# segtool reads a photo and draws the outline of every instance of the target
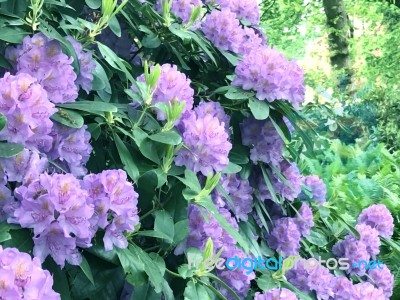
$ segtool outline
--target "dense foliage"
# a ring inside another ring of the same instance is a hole
[[[394,277],[390,263],[380,269],[356,267],[359,260],[389,259],[400,255],[394,219],[385,204],[361,205],[359,210],[345,216],[326,182],[315,174],[317,167],[302,168],[320,143],[313,126],[301,112],[305,97],[304,73],[298,64],[267,44],[268,38],[260,27],[261,12],[256,1],[186,1],[48,0],[14,1],[0,2],[0,40],[2,76],[0,87],[0,169],[1,173],[0,274],[0,297],[18,299],[255,299],[389,299],[393,292]],[[344,271],[315,263],[317,258],[330,259],[348,258],[349,266]],[[263,258],[285,259],[280,268],[267,268],[255,264]],[[232,259],[244,262],[240,268],[228,264]],[[295,256],[299,256],[299,267],[289,268]]]

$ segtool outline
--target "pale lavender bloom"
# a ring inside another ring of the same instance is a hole
[[[193,100],[194,90],[190,86],[191,80],[187,78],[185,74],[178,71],[176,65],[165,64],[161,66],[161,74],[156,86],[152,92],[153,92],[152,100],[151,104],[164,103],[172,103],[177,100],[180,103],[185,103],[185,106],[183,112],[190,111],[193,107]],[[157,119],[162,121],[166,120],[166,116],[164,112],[160,109],[156,109],[157,113]],[[137,82],[145,82],[145,78],[143,74],[137,78]],[[135,90],[134,86],[130,87]]]
[[[257,292],[255,295],[254,300],[296,300],[298,299],[296,295],[291,291],[285,288],[275,288],[263,293],[261,293]]]
[[[200,0],[172,0],[171,11],[177,18],[181,20],[183,24],[185,24],[189,22],[192,11],[192,10],[198,6],[202,6],[202,1]],[[165,0],[157,0],[156,5],[156,10],[161,13],[162,13],[163,9],[162,5],[165,3]],[[195,28],[199,27],[199,22],[195,22],[194,27]]]
[[[371,284],[368,282],[362,282],[364,283],[360,283],[353,285],[352,294],[351,300],[364,300],[368,299],[379,300],[385,300],[387,299],[384,294],[383,290],[380,288],[376,288]]]
[[[41,262],[45,262],[44,261],[49,254],[61,268],[64,268],[65,262],[66,261],[73,265],[79,265],[82,261],[82,256],[76,248],[76,241],[74,237],[69,236],[65,236],[63,229],[56,221],[49,226],[38,236],[33,238],[34,242],[34,247],[33,252],[34,256],[39,258]]]
[[[0,138],[12,142],[26,144],[34,148],[38,147],[36,142],[39,136],[48,136],[54,123],[49,119],[57,110],[54,105],[48,100],[46,91],[40,85],[35,78],[28,74],[22,73],[14,76],[7,73],[0,80],[0,113],[3,113],[7,118],[7,124],[0,132]]]
[[[366,224],[376,229],[382,237],[386,238],[390,238],[393,234],[394,226],[394,221],[392,216],[390,212],[385,205],[381,204],[377,204],[369,207],[363,210],[360,214],[358,218],[358,222]]]
[[[280,162],[283,160],[282,153],[284,145],[283,141],[276,130],[271,121],[267,120],[260,121],[255,119],[254,117],[249,117],[243,121],[240,125],[243,146],[244,145],[251,147],[250,154],[250,158],[255,165],[260,161],[270,164],[273,166],[278,167]]]
[[[384,295],[389,300],[393,293],[394,281],[394,276],[390,271],[386,265],[385,266],[384,264],[383,269],[381,269],[377,267],[374,269],[369,269],[368,274],[371,278],[368,280],[372,283],[376,285],[375,286],[383,290]]]
[[[257,49],[261,46],[263,45],[263,41],[261,37],[257,34],[253,28],[245,27],[244,27],[242,31],[242,40],[238,53],[244,56],[249,54],[252,50]]]
[[[233,51],[235,53],[239,53],[243,39],[243,30],[239,22],[236,18],[236,14],[228,10],[219,11],[214,9],[206,18],[202,24],[201,29],[208,40],[209,40],[213,43],[215,47],[225,50]]]
[[[0,245],[0,298],[13,300],[20,299],[40,299],[57,300],[61,299],[59,294],[52,289],[53,279],[49,271],[41,269],[40,261],[36,258],[31,259],[29,254],[21,252],[15,248],[7,248],[3,249]]]
[[[331,274],[327,268],[320,266],[316,259],[311,259],[305,260],[305,259],[297,263],[297,267],[289,270],[286,274],[287,280],[295,286],[304,292],[315,291],[318,299],[324,300],[333,299],[330,297],[334,297],[334,288],[336,280],[335,276]]]
[[[326,186],[322,179],[321,179],[316,175],[311,175],[304,178],[304,184],[311,190],[312,196],[311,201],[316,201],[321,204],[325,202],[326,202]]]
[[[299,229],[303,237],[310,235],[310,229],[314,226],[313,215],[311,208],[305,203],[304,202],[299,210],[297,215],[295,219],[295,222]]]
[[[342,276],[335,278],[334,281],[333,291],[335,295],[334,298],[336,300],[347,300],[351,299],[353,284],[348,278],[344,276]]]
[[[226,132],[229,132],[230,122],[230,116],[226,114],[226,113],[223,108],[219,102],[215,102],[211,101],[209,102],[202,102],[196,107],[194,109],[195,112],[198,117],[203,118],[208,114],[218,118],[220,122],[225,124],[225,128]]]
[[[96,64],[92,57],[92,53],[84,51],[82,45],[71,36],[67,36],[66,38],[72,45],[76,53],[77,57],[79,61],[80,72],[75,82],[75,83],[79,88],[79,86],[88,93],[92,90],[93,74],[94,69],[96,68]]]
[[[15,68],[18,73],[27,73],[36,78],[47,92],[50,101],[54,103],[63,103],[75,101],[78,95],[78,90],[74,83],[77,77],[72,66],[73,58],[68,56],[62,52],[62,47],[58,41],[50,39],[40,32],[31,37],[27,35],[24,39],[22,44],[15,47],[8,47],[6,55],[14,65]]]
[[[279,253],[280,253],[284,256],[298,255],[300,249],[301,233],[298,227],[292,218],[285,217],[277,220],[273,229],[267,239],[269,246],[274,249]]]
[[[253,189],[250,185],[248,180],[243,180],[236,174],[228,174],[221,177],[220,183],[225,192],[230,198],[230,200],[225,197],[224,194],[215,189],[212,194],[214,202],[220,207],[224,207],[230,209],[234,213],[235,217],[239,220],[247,221],[248,215],[252,210],[253,202],[253,196],[252,198]]]
[[[57,163],[76,176],[81,176],[86,175],[87,171],[84,165],[89,159],[93,148],[89,143],[91,136],[85,125],[78,129],[72,128],[56,123],[55,123],[52,131],[53,143],[51,150],[47,153],[49,158],[57,162]]]
[[[289,201],[293,202],[295,198],[297,198],[301,192],[301,188],[302,178],[299,169],[295,163],[290,163],[286,161],[282,161],[280,167],[280,171],[286,181],[284,181],[274,173],[268,171],[269,177],[271,181],[273,187],[276,194]],[[259,185],[258,187],[261,199],[264,200],[266,199],[273,200],[271,193],[266,185],[264,177],[261,174],[259,177]]]
[[[181,129],[184,143],[187,149],[182,147],[175,158],[175,164],[178,166],[184,166],[196,173],[199,172],[206,176],[211,173],[222,171],[229,163],[228,155],[233,145],[229,141],[229,136],[225,129],[225,124],[220,122],[217,117],[213,117],[211,114],[207,114],[203,117],[195,116],[197,115],[193,112],[181,120]]]
[[[0,163],[3,167],[3,171],[6,175],[7,181],[16,182],[29,183],[35,179],[37,179],[42,172],[44,172],[48,165],[47,158],[39,156],[39,153],[26,149],[15,156],[11,158],[0,158]]]
[[[236,76],[232,83],[233,85],[238,86],[246,90],[252,90],[256,91],[256,96],[260,101],[265,100],[269,102],[286,100],[293,104],[296,109],[300,108],[299,104],[304,101],[305,92],[304,79],[304,75],[302,69],[293,61],[288,61],[286,57],[274,49],[266,46],[264,46],[253,50],[240,61],[237,65],[235,71]]]
[[[242,19],[248,21],[252,24],[255,25],[259,24],[260,20],[260,9],[257,0],[215,0],[215,3],[220,5],[223,10],[229,10],[235,13],[239,19]],[[208,2],[213,2],[211,1],[205,1]]]
[[[357,226],[356,224],[356,229],[360,235],[360,241],[364,243],[366,245],[368,253],[369,253],[373,260],[374,259],[375,259],[377,254],[378,255],[380,251],[380,247],[381,243],[380,242],[379,233],[376,229],[369,226],[370,225],[362,224],[358,224]]]
[[[358,268],[358,263],[363,260],[367,262],[371,259],[370,255],[368,252],[367,247],[364,242],[357,240],[353,235],[347,235],[344,241],[340,241],[333,246],[332,251],[333,254],[340,258],[346,258],[349,260],[350,268],[346,271],[350,274],[356,274],[361,276],[365,274],[366,269],[364,264],[360,264],[360,268]]]
[[[0,222],[4,222],[7,219],[8,215],[3,209],[6,204],[13,200],[13,198],[11,194],[11,190],[9,188],[2,184],[0,184]]]

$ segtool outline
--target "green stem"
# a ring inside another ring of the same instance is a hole
[[[182,276],[177,273],[174,272],[169,270],[170,269],[165,268],[167,269],[165,269],[168,274],[169,272],[169,274],[174,276],[177,277],[182,278]]]

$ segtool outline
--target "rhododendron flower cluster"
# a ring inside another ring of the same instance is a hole
[[[172,0],[171,7],[171,12],[185,24],[189,22],[191,16],[192,10],[198,6],[202,6],[202,1],[200,0]],[[161,14],[164,8],[162,7],[165,2],[164,0],[158,0],[156,4],[156,8]],[[194,27],[198,27],[199,23],[197,21],[194,25]]]
[[[217,188],[213,192],[213,199],[215,204],[220,207],[224,207],[232,211],[236,218],[245,221],[248,219],[248,214],[252,211],[253,201],[252,192],[253,194],[253,189],[250,185],[248,180],[244,180],[240,178],[238,174],[230,174],[226,175],[223,175],[220,180],[220,183],[225,193],[220,192]],[[228,195],[229,199],[226,198],[224,194]]]
[[[200,109],[200,116],[194,111],[187,113],[178,126],[182,134],[183,142],[186,147],[182,147],[175,158],[175,164],[179,166],[183,166],[195,172],[200,172],[206,176],[214,171],[218,172],[227,167],[229,162],[228,155],[233,145],[229,141],[229,136],[225,129],[225,124],[211,114],[206,114],[202,117],[203,113]]]
[[[45,149],[49,158],[55,161],[66,170],[76,176],[81,176],[86,175],[87,171],[84,165],[88,160],[92,151],[92,147],[89,142],[91,137],[90,133],[87,130],[87,124],[78,129],[69,127],[55,123],[51,134],[52,138],[51,143],[49,148]]]
[[[17,200],[17,205],[7,222],[19,224],[24,228],[32,228],[34,233],[34,255],[42,261],[49,255],[54,259],[57,264],[63,267],[66,261],[74,265],[79,265],[83,259],[76,246],[86,248],[91,246],[91,240],[99,228],[105,229],[104,244],[106,250],[111,250],[114,245],[120,248],[127,248],[127,241],[124,235],[124,231],[132,231],[139,222],[137,214],[137,195],[131,183],[127,182],[127,174],[121,170],[107,170],[99,174],[89,174],[81,181],[70,174],[42,174],[35,180],[28,184],[20,186],[14,190],[14,194]]]
[[[259,161],[267,163],[278,168],[280,162],[283,160],[282,153],[284,145],[283,141],[276,130],[271,121],[267,120],[260,121],[255,119],[254,117],[248,117],[240,125],[243,146],[244,145],[251,147],[250,154],[250,158],[256,165]]]
[[[43,136],[46,137],[50,133],[53,123],[49,117],[57,111],[54,105],[48,100],[46,91],[40,85],[35,78],[25,73],[20,73],[15,76],[6,73],[4,77],[0,79],[0,112],[4,114],[7,118],[7,124],[0,132],[0,139],[5,139],[11,142],[26,144],[34,147],[38,146],[38,142]]]
[[[385,266],[384,264],[383,269],[374,268],[376,269],[371,269],[368,271],[369,281],[377,287],[383,290],[384,295],[389,300],[393,293],[394,280],[394,276],[390,271],[386,265]]]
[[[273,229],[267,239],[269,246],[284,256],[297,255],[299,254],[300,245],[301,237],[301,233],[294,219],[289,217],[285,217],[275,221]]]
[[[0,245],[0,299],[18,300],[21,299],[56,300],[61,299],[60,295],[52,289],[53,283],[53,279],[49,271],[42,269],[39,259],[35,258],[32,259],[28,254],[21,252],[15,248],[7,248],[3,249]]]
[[[358,218],[358,222],[366,224],[377,230],[381,236],[385,238],[389,238],[393,235],[394,225],[394,221],[392,216],[390,212],[385,205],[381,204],[377,204],[371,206],[367,208],[362,211]]]
[[[195,112],[197,116],[203,118],[208,114],[212,115],[214,117],[218,118],[219,120],[225,124],[225,129],[228,133],[229,131],[230,120],[230,116],[226,114],[226,113],[223,108],[219,102],[209,101],[211,102],[202,102],[197,106],[194,109]]]
[[[190,86],[191,81],[186,76],[186,75],[178,71],[176,65],[165,64],[161,66],[161,73],[156,86],[153,91],[151,104],[164,103],[170,103],[172,104],[175,100],[181,103],[185,103],[185,106],[183,112],[190,111],[193,107],[193,101],[194,90]],[[157,119],[162,121],[166,119],[165,113],[161,110],[157,108]],[[137,78],[137,82],[145,82],[144,74]],[[135,90],[134,85],[131,89]]]
[[[92,90],[93,74],[94,69],[96,68],[96,64],[93,59],[91,53],[83,51],[82,45],[78,42],[71,36],[67,36],[66,38],[72,45],[76,53],[77,57],[79,61],[80,72],[75,82],[76,85],[84,90],[88,93]]]
[[[242,0],[244,1],[236,0],[214,0],[216,4],[220,6],[222,10],[229,10],[237,15],[238,18],[245,20],[249,22],[254,25],[258,24],[260,20],[260,9],[257,0]],[[212,1],[205,1],[208,2],[214,2]]]
[[[0,158],[0,176],[2,176],[4,180],[4,183],[9,182],[16,182],[29,183],[38,177],[42,173],[44,172],[48,165],[48,161],[46,157],[40,157],[40,153],[28,149],[24,149],[23,151],[19,153],[15,156],[10,158]]]
[[[393,218],[390,213],[384,205],[372,205],[362,211],[358,219],[359,223],[355,226],[360,236],[358,240],[354,235],[349,234],[343,241],[340,241],[334,245],[332,252],[338,257],[343,257],[348,258],[350,264],[359,262],[361,260],[369,261],[371,257],[374,260],[380,251],[380,240],[379,235],[385,234],[389,237],[393,232]],[[347,271],[352,274],[364,275],[366,271],[365,268],[355,268],[352,267]]]
[[[228,10],[217,11],[219,10],[213,10],[206,18],[206,19],[202,24],[201,28],[205,36],[212,42],[214,46],[222,50],[231,51],[238,54],[245,55],[249,54],[253,50],[259,48],[263,43],[263,39],[251,28],[243,28],[237,18],[236,14]]]
[[[214,246],[214,254],[223,248],[221,255],[222,258],[228,258],[237,256],[242,258],[247,257],[245,253],[236,247],[236,241],[224,230],[213,216],[202,208],[192,204],[188,208],[189,232],[186,242],[186,247],[194,247],[203,251],[209,237],[211,239]],[[236,270],[219,270],[218,275],[224,282],[234,289],[237,294],[241,297],[245,297],[249,291],[251,280],[255,278],[254,271],[247,275],[245,270],[234,269]],[[219,214],[226,219],[229,224],[237,231],[239,228],[238,224],[229,211],[224,208],[219,208]],[[226,290],[222,289],[221,290],[227,297],[229,294]],[[207,219],[204,218],[205,215]]]
[[[259,100],[266,100],[270,102],[277,100],[286,100],[293,104],[294,108],[299,108],[299,104],[304,101],[305,91],[303,70],[293,61],[288,61],[284,55],[272,48],[265,46],[256,49],[252,51],[247,55],[237,65],[235,71],[236,76],[232,83],[233,85],[238,86],[246,90],[252,90],[256,91],[256,95]]]
[[[314,226],[313,215],[311,208],[305,203],[303,203],[297,214],[295,218],[295,222],[298,227],[300,231],[302,236],[309,236],[310,234],[310,229]]]
[[[114,245],[120,248],[126,248],[128,243],[123,233],[126,231],[130,232],[134,231],[135,226],[139,224],[137,205],[138,195],[135,191],[131,183],[127,182],[127,175],[125,171],[119,170],[106,170],[99,174],[89,174],[83,178],[83,188],[88,191],[88,202],[94,206],[95,212],[94,216],[89,220],[93,232],[99,228],[105,229],[104,246],[107,251],[112,249]],[[109,221],[111,215],[112,222]]]
[[[309,175],[311,176],[306,176],[304,179],[304,183],[309,190],[310,190],[312,194],[312,198],[311,199],[312,201],[316,201],[320,204],[326,202],[326,186],[322,179],[321,179],[316,175]]]
[[[280,171],[286,180],[285,181],[273,172],[267,171],[267,172],[272,184],[272,186],[276,194],[289,201],[293,202],[295,198],[297,198],[301,192],[301,188],[302,178],[299,169],[295,163],[290,163],[285,160],[281,162],[280,167]],[[258,187],[260,195],[261,200],[269,199],[273,200],[271,193],[266,184],[262,173],[259,177],[259,183]]]
[[[31,37],[29,36],[25,37],[22,44],[15,47],[9,47],[6,52],[6,56],[14,65],[14,67],[18,73],[26,73],[36,78],[43,88],[47,91],[49,100],[54,103],[63,103],[75,101],[78,95],[78,89],[75,83],[77,77],[72,66],[73,58],[68,56],[62,52],[61,46],[59,42],[48,38],[41,33],[37,33]]]
[[[285,288],[281,288],[281,289],[276,288],[268,291],[269,292],[261,293],[257,292],[255,295],[254,300],[296,300],[298,299],[296,295],[291,291]]]

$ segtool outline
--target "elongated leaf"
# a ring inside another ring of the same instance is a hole
[[[167,212],[163,210],[164,211],[157,211],[155,214],[155,219],[154,230],[157,232],[161,233],[167,237],[170,242],[172,242],[174,237],[174,223],[172,218]]]
[[[175,131],[165,131],[167,132],[162,132],[154,134],[155,135],[150,135],[148,138],[154,141],[156,141],[164,144],[173,145],[177,145],[181,143],[182,141],[182,137]]]
[[[124,143],[118,135],[118,134],[114,133],[113,135],[119,155],[121,160],[124,165],[124,168],[133,181],[137,180],[140,174],[139,175],[139,170],[131,154],[128,149]]]
[[[15,156],[19,153],[23,151],[25,145],[13,143],[0,142],[0,157],[5,158],[9,158]]]
[[[29,33],[18,27],[12,26],[14,27],[0,27],[0,40],[10,43],[18,44],[21,43],[24,37],[29,34]]]
[[[1,113],[0,114],[0,131],[4,128],[7,122],[7,118]]]
[[[80,128],[83,126],[84,122],[83,117],[78,113],[74,111],[68,109],[60,108],[57,113],[53,114],[51,117],[51,119],[60,123],[68,127],[75,128]]]
[[[249,101],[249,107],[255,119],[260,120],[264,120],[268,118],[269,114],[269,106],[265,101],[261,101],[253,98],[250,98]]]
[[[80,269],[81,268],[83,272],[89,280],[93,285],[95,284],[94,281],[91,269],[90,270],[90,266],[87,261],[85,257],[83,255],[82,257],[82,261],[80,265]]]
[[[60,104],[56,106],[68,109],[73,109],[87,112],[91,113],[92,112],[117,112],[118,108],[112,104],[98,101],[92,101],[80,100],[72,103]]]

